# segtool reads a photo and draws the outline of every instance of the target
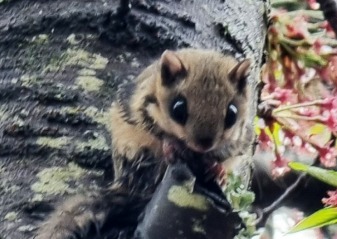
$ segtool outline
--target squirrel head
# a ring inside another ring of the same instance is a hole
[[[151,108],[148,113],[162,130],[185,143],[187,147],[194,151],[202,153],[208,152],[222,147],[225,142],[229,140],[235,140],[240,137],[242,127],[245,127],[248,109],[249,91],[247,84],[247,79],[250,69],[250,60],[237,61],[234,57],[209,50],[185,49],[176,52],[167,50],[162,54],[160,59],[157,64],[155,80],[155,90],[156,106]]]

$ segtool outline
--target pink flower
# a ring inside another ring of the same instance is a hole
[[[337,85],[337,56],[335,55],[328,59],[329,62],[325,67],[318,70],[319,74],[323,80],[328,81],[326,82],[331,82],[336,85]]]
[[[300,115],[310,117],[317,116],[315,115],[319,114],[319,109],[316,109],[307,107],[304,107],[300,108],[298,112],[299,112]]]
[[[282,156],[281,155],[282,154],[278,153],[279,152],[275,153],[275,158],[273,162],[272,163],[272,175],[275,177],[281,176],[285,174],[286,172],[290,171],[290,167],[289,169],[288,164],[290,161]]]
[[[307,0],[307,2],[310,8],[314,10],[318,10],[320,6],[319,3],[316,2],[316,0]]]
[[[324,21],[321,25],[320,27],[326,30],[327,35],[332,38],[336,38],[335,32],[334,31],[328,21]]]
[[[335,206],[336,208],[337,204],[337,190],[335,191],[328,191],[327,193],[329,197],[328,198],[324,198],[322,199],[322,203],[326,205],[327,206]]]
[[[289,162],[286,158],[282,157],[280,153],[276,153],[275,157],[276,155],[276,157],[273,163],[273,166],[276,167],[282,167],[287,166],[288,162]]]
[[[327,146],[323,146],[325,147],[320,147],[316,148],[319,154],[321,163],[326,167],[335,167],[336,165],[337,150],[335,148]]]
[[[294,136],[295,136],[291,131],[284,129],[283,128],[284,138],[284,145],[288,144],[289,145],[294,145],[293,142]]]
[[[285,104],[292,101],[291,100],[291,99],[293,91],[292,89],[283,89],[279,87],[277,87],[274,92],[275,98],[276,99],[280,101],[281,103]]]
[[[322,49],[323,44],[321,39],[316,39],[313,44],[313,47],[312,45],[314,52],[315,50],[315,53],[319,54],[321,51],[321,47]]]
[[[324,120],[323,118],[322,122],[329,127],[331,131],[336,132],[337,132],[337,108],[336,108],[329,110],[325,110],[322,115],[323,115]]]
[[[335,96],[331,97],[330,97],[323,99],[325,100],[322,100],[321,106],[328,110],[337,109],[337,97]]]
[[[291,38],[300,39],[306,38],[309,34],[307,24],[304,17],[302,16],[298,16],[294,18],[291,23],[287,24],[286,25],[287,33],[286,31],[285,35]]]
[[[283,131],[285,135],[286,138],[292,139],[295,135],[294,133],[288,130],[286,130],[284,129]]]
[[[275,62],[269,61],[268,62],[264,68],[263,66],[262,79],[262,80],[265,84],[263,92],[264,91],[265,91],[269,93],[273,92],[277,85],[277,82],[275,76],[275,71],[277,71],[277,65]]]
[[[259,144],[262,150],[266,150],[266,149],[270,148],[270,147],[272,143],[270,138],[266,132],[267,131],[263,128],[260,133],[258,137]]]

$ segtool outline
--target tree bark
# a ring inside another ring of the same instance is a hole
[[[259,72],[263,57],[263,49],[266,31],[266,3],[261,0],[229,1],[213,0],[171,1],[165,0],[147,0],[131,1],[132,9],[124,16],[117,12],[119,1],[115,0],[96,1],[92,0],[58,0],[54,1],[46,0],[0,0],[0,173],[0,238],[31,238],[39,222],[45,218],[56,203],[66,195],[103,187],[112,179],[109,127],[109,108],[119,83],[132,78],[166,49],[175,49],[185,47],[210,48],[234,54],[238,59],[245,57],[251,58],[254,65],[250,80],[250,86],[255,89],[259,78]],[[251,99],[251,109],[255,109],[257,96],[255,91]],[[252,154],[248,151],[244,158],[248,162]],[[252,123],[256,111],[252,110],[250,118]]]

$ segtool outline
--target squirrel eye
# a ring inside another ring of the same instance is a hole
[[[233,104],[231,102],[228,106],[225,120],[225,129],[227,129],[233,126],[235,123],[237,119],[237,115],[238,111],[237,107]]]
[[[185,98],[181,96],[177,96],[172,102],[169,109],[170,115],[174,121],[175,120],[178,123],[182,125],[184,125],[186,122],[188,117],[187,108],[187,103]]]

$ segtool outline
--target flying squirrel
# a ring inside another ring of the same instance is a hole
[[[173,162],[178,155],[191,161],[192,165],[198,161],[220,164],[228,159],[245,152],[251,143],[252,133],[247,121],[249,112],[249,103],[250,97],[247,79],[250,69],[250,60],[239,61],[229,55],[225,55],[211,50],[193,49],[184,49],[177,51],[165,50],[160,58],[149,66],[134,80],[121,85],[111,108],[111,124],[112,150],[114,170],[114,184],[102,194],[93,194],[89,196],[77,196],[61,205],[45,224],[44,223],[38,233],[37,239],[59,239],[84,237],[92,230],[99,232],[106,223],[107,218],[111,218],[109,205],[120,203],[125,206],[128,202],[119,199],[122,192],[129,191],[150,195],[164,174],[167,163]]]

